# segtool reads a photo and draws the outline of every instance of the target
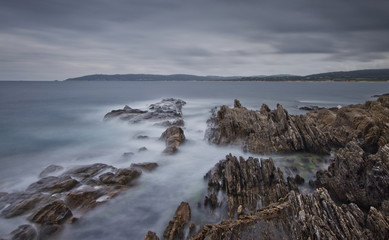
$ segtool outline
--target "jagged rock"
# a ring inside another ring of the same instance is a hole
[[[159,164],[152,162],[148,163],[134,163],[130,165],[130,168],[135,168],[135,169],[139,168],[139,169],[148,171],[152,171],[159,166],[157,165]]]
[[[36,230],[30,225],[21,225],[15,230],[11,232],[12,238],[10,239],[15,240],[38,240],[38,235]]]
[[[127,186],[130,185],[133,180],[137,178],[141,175],[141,171],[139,171],[135,169],[119,169],[114,173],[110,172],[100,175],[99,178],[102,183],[110,185],[123,185]]]
[[[71,190],[73,188],[79,184],[79,182],[69,176],[63,176],[59,177],[49,176],[51,177],[47,177],[43,178],[36,182],[30,185],[26,190],[26,192],[36,193],[43,192],[55,193],[59,193]]]
[[[46,203],[54,200],[55,198],[45,194],[37,193],[39,194],[32,195],[24,194],[26,195],[19,194],[12,199],[7,199],[10,204],[10,205],[2,211],[1,215],[5,217],[5,218],[9,218],[21,215],[26,213],[32,210],[41,203]]]
[[[169,128],[164,132],[163,132],[160,138],[161,140],[165,140],[166,147],[164,151],[163,152],[168,154],[172,154],[178,151],[178,146],[185,142],[185,138],[184,131],[179,127],[174,126]]]
[[[62,223],[72,216],[72,214],[71,210],[67,207],[63,201],[57,200],[43,207],[36,212],[32,214],[29,218],[32,222],[49,225],[60,224]]]
[[[93,177],[105,170],[109,169],[113,169],[113,167],[105,164],[99,163],[95,163],[97,164],[94,164],[83,166],[76,167],[70,170],[66,171],[63,175],[64,176],[68,176],[68,175],[82,180]]]
[[[237,107],[231,108],[223,105],[218,112],[213,114],[212,118],[208,120],[208,128],[206,132],[206,136],[210,142],[223,145],[230,144],[243,146],[245,150],[254,153],[268,153],[275,152],[279,153],[299,151],[306,151],[318,153],[329,153],[332,148],[337,148],[342,147],[354,139],[358,139],[362,148],[367,152],[374,153],[381,147],[389,142],[389,128],[387,124],[389,121],[389,97],[381,97],[376,101],[369,101],[364,104],[346,106],[339,109],[323,109],[309,112],[305,115],[292,116],[282,106],[278,104],[276,109],[271,111],[268,106],[262,105],[261,110],[258,112],[244,108],[240,104],[233,104]]]
[[[208,193],[205,199],[205,205],[209,203],[211,207],[215,207],[218,201],[223,201],[223,199],[218,199],[217,197],[220,190],[226,194],[229,218],[236,216],[238,207],[242,205],[242,211],[246,209],[250,211],[255,211],[259,206],[266,206],[277,201],[288,193],[292,189],[298,191],[291,177],[285,183],[282,171],[275,167],[272,158],[260,161],[256,158],[249,157],[246,161],[242,157],[238,160],[235,156],[227,155],[225,160],[218,162],[212,170],[208,172],[205,178],[208,179]]]
[[[156,235],[157,234],[151,231],[148,231],[144,239],[145,240],[159,240],[158,236]]]
[[[173,220],[169,222],[169,224],[165,230],[163,236],[167,239],[171,240],[178,239],[184,239],[184,230],[187,226],[190,220],[191,216],[191,210],[189,204],[186,202],[181,202],[174,215],[174,216]]]
[[[316,177],[317,179],[316,184],[327,188],[332,196],[343,202],[355,202],[360,208],[369,209],[371,205],[379,209],[385,200],[389,200],[389,143],[384,146],[375,154],[367,154],[355,141],[348,143],[345,148],[340,149],[336,152],[335,157],[328,169],[328,170],[318,172]]]
[[[57,172],[64,169],[63,168],[62,166],[54,165],[50,165],[44,169],[39,175],[40,178],[46,177],[55,172]]]
[[[104,116],[105,120],[116,118],[134,123],[147,120],[147,121],[151,121],[164,126],[183,126],[182,113],[182,106],[186,104],[186,102],[180,99],[168,98],[169,99],[164,99],[160,102],[150,105],[147,110],[133,109],[127,106],[122,109],[112,111]]]
[[[339,207],[333,201],[325,188],[319,188],[312,194],[299,194],[294,191],[289,192],[288,195],[276,202],[264,208],[258,209],[256,214],[247,215],[237,220],[225,220],[221,223],[216,225],[205,225],[200,233],[191,239],[194,240],[215,240],[224,239],[228,240],[239,239],[316,239],[387,239],[389,236],[389,231],[388,220],[379,212],[372,208],[366,217],[364,213],[353,203]]]
[[[65,199],[65,203],[72,209],[81,208],[85,208],[87,209],[94,206],[96,202],[97,199],[105,194],[106,193],[102,190],[98,189],[93,189],[89,190],[78,190],[67,194]]]

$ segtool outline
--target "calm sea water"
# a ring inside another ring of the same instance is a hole
[[[50,164],[57,164],[68,168],[73,166],[100,162],[120,167],[126,167],[135,162],[158,162],[160,166],[153,172],[143,174],[139,181],[139,185],[83,216],[77,224],[66,227],[57,239],[142,239],[149,229],[161,234],[181,201],[198,202],[205,187],[203,175],[227,154],[231,152],[236,155],[249,156],[238,149],[212,146],[204,141],[204,133],[211,108],[224,104],[232,106],[234,99],[239,99],[244,106],[257,110],[264,102],[274,109],[279,102],[292,114],[304,113],[297,108],[306,105],[317,105],[326,107],[362,103],[367,100],[374,100],[371,95],[389,93],[389,83],[370,83],[366,82],[350,83],[321,82],[317,83],[307,82],[124,82],[0,82],[0,192],[22,191],[31,183],[37,180],[41,170]],[[102,122],[104,114],[114,109],[122,108],[125,104],[135,108],[146,108],[148,104],[154,103],[168,97],[181,98],[187,102],[183,109],[185,125],[185,132],[188,142],[180,148],[180,153],[169,157],[161,155],[165,145],[157,139],[165,129],[147,124],[130,125],[119,121]],[[12,219],[0,219],[0,236],[7,234],[21,224],[26,223],[25,216]],[[121,157],[124,152],[134,152],[145,145],[150,151],[139,153],[127,161]],[[138,134],[151,136],[148,140],[135,139]]]

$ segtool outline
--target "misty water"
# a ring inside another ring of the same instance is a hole
[[[265,158],[270,156],[260,156],[242,152],[240,148],[228,146],[222,147],[211,145],[204,139],[206,121],[211,115],[210,111],[214,106],[227,105],[232,106],[234,99],[239,99],[244,107],[258,110],[264,102],[273,110],[278,102],[292,114],[304,114],[298,107],[309,105],[316,105],[324,107],[334,107],[362,103],[367,100],[374,100],[371,95],[389,93],[389,83],[356,82],[352,83],[319,82],[127,82],[0,82],[0,192],[12,192],[25,190],[27,186],[38,180],[39,173],[50,164],[62,165],[65,170],[75,166],[96,163],[106,163],[118,168],[127,168],[133,163],[157,162],[160,166],[152,172],[144,172],[134,187],[83,215],[75,225],[66,224],[64,229],[55,239],[143,239],[148,229],[155,231],[160,237],[181,201],[188,201],[193,211],[193,219],[202,224],[220,221],[221,212],[210,213],[198,206],[206,187],[203,177],[215,164],[230,153],[237,156]],[[104,115],[113,109],[118,109],[128,105],[133,108],[145,109],[148,105],[169,97],[180,98],[188,103],[183,107],[184,127],[187,142],[179,148],[179,152],[171,157],[161,154],[166,145],[157,139],[166,128],[148,123],[130,124],[120,121],[103,121]],[[298,160],[304,158],[327,158],[300,153],[288,156],[273,156],[277,165],[286,170],[293,163],[307,179],[313,177]],[[26,216],[7,219],[0,217],[0,237],[6,235],[20,225],[27,223]],[[328,166],[328,161],[321,161],[314,166],[315,170]],[[134,156],[126,158],[121,155],[126,152],[135,152]],[[150,136],[146,139],[137,139],[139,135]],[[148,151],[138,152],[140,147],[146,147]]]

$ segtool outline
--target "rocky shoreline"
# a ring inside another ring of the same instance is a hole
[[[161,235],[161,239],[191,239],[195,240],[240,239],[389,239],[389,96],[381,96],[377,101],[331,109],[315,108],[304,115],[291,115],[279,104],[274,111],[264,104],[259,111],[246,109],[236,99],[233,108],[222,106],[214,111],[207,123],[208,127],[205,137],[211,144],[240,146],[244,151],[256,154],[305,152],[333,154],[332,162],[327,170],[317,171],[315,180],[305,179],[298,175],[286,174],[276,166],[272,158],[260,159],[252,157],[244,158],[229,154],[212,168],[204,177],[207,188],[198,204],[179,199],[180,204]],[[85,213],[123,192],[137,186],[137,181],[144,171],[151,172],[159,166],[156,162],[132,163],[128,168],[116,168],[107,164],[99,163],[66,169],[61,166],[50,165],[39,174],[40,180],[31,184],[24,192],[0,193],[1,218],[24,216],[30,223],[17,227],[6,239],[53,239],[66,224],[73,224]],[[179,147],[187,140],[182,127],[184,123],[182,112],[183,100],[170,98],[151,105],[145,110],[126,107],[106,114],[104,120],[117,118],[133,124],[144,120],[167,128],[160,136],[159,141],[165,141],[166,148],[161,154],[170,155],[179,152]],[[211,214],[221,210],[227,214],[217,224],[204,224],[192,219],[192,212],[200,209]],[[302,193],[298,186],[308,181],[313,193]],[[156,233],[150,231],[145,233],[145,240],[160,239]],[[129,157],[135,154],[131,152],[122,155]]]

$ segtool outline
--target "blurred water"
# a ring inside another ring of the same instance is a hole
[[[265,102],[273,109],[279,102],[292,114],[304,113],[297,108],[306,105],[317,105],[327,107],[359,103],[374,99],[369,96],[389,92],[388,83],[282,82],[273,83],[269,82],[0,82],[0,192],[22,191],[31,183],[37,180],[41,170],[50,164],[58,164],[67,168],[77,165],[100,162],[119,167],[129,167],[132,162],[157,162],[160,166],[151,173],[143,173],[137,186],[85,215],[77,224],[66,227],[58,239],[142,239],[149,229],[161,234],[180,202],[185,200],[191,202],[191,207],[195,208],[205,188],[203,175],[228,153],[249,157],[237,148],[211,146],[203,140],[206,123],[212,107],[224,104],[232,106],[235,98],[248,108],[257,109]],[[104,114],[114,109],[122,108],[126,104],[134,108],[144,108],[167,97],[181,98],[187,102],[183,109],[187,141],[175,156],[165,156],[161,154],[165,146],[158,138],[165,129],[148,123],[131,125],[118,121],[102,122]],[[26,220],[22,217],[9,220],[0,218],[0,236],[8,233]],[[128,160],[122,157],[123,152],[135,152],[134,156]],[[283,158],[276,158],[276,163],[283,168]],[[149,150],[138,154],[136,150],[144,146]],[[149,139],[136,139],[137,135],[148,135]],[[221,216],[215,216],[206,220],[217,221]],[[194,211],[201,212],[201,208]]]

